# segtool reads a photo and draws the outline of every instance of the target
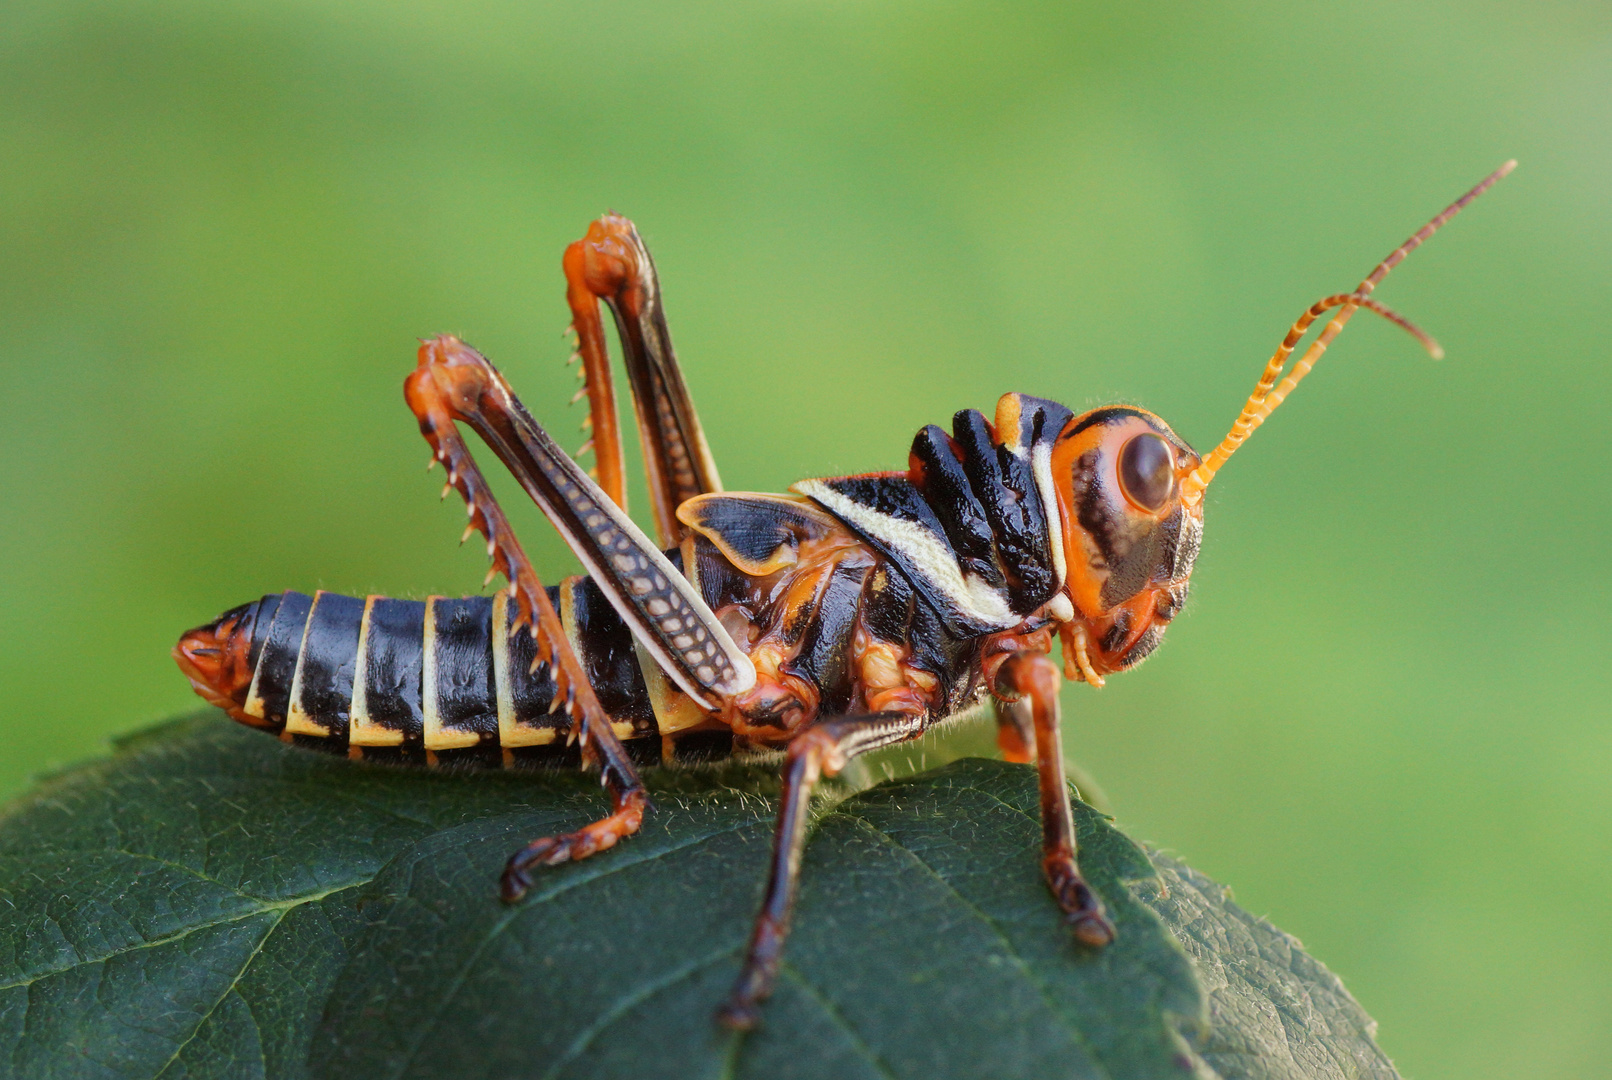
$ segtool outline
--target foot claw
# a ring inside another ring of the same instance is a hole
[[[575,858],[582,858],[591,852],[585,850],[584,833],[575,833],[539,841],[529,848],[525,861],[528,865],[537,864],[548,866],[556,866]]]
[[[613,847],[620,839],[638,832],[648,795],[640,786],[619,795],[615,811],[609,816],[572,833],[538,839],[518,851],[509,859],[502,876],[501,893],[506,902],[514,902],[524,896],[531,884],[530,869],[535,866],[555,866],[571,861],[581,860]],[[636,778],[627,773],[625,779],[636,785]]]
[[[1048,874],[1053,891],[1077,940],[1088,947],[1101,948],[1111,943],[1118,934],[1107,916],[1101,900],[1071,865],[1057,867]]]
[[[1076,940],[1089,947],[1096,948],[1104,947],[1112,943],[1117,935],[1111,921],[1099,910],[1070,915],[1070,920]]]
[[[522,871],[511,865],[506,867],[501,879],[501,899],[506,903],[516,903],[522,899],[530,887],[530,877]]]
[[[736,1032],[752,1031],[759,1023],[759,1010],[755,1004],[730,1000],[717,1011],[716,1020],[723,1027]]]
[[[509,859],[502,877],[501,893],[505,902],[513,902],[522,898],[531,885],[529,870],[535,866],[551,867],[586,858],[613,846],[623,836],[635,832],[642,809],[640,805],[631,817],[631,828],[620,829],[621,823],[609,819],[573,833],[539,839],[526,846]]]
[[[530,868],[534,866],[553,866],[570,860],[573,856],[572,843],[577,837],[576,835],[544,838],[522,849],[509,859],[501,878],[501,898],[508,903],[514,903],[522,899],[531,886]]]

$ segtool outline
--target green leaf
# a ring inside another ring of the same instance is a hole
[[[527,901],[511,908],[496,900],[495,875],[514,846],[597,816],[605,802],[593,778],[575,774],[437,774],[368,768],[297,750],[210,716],[174,723],[127,742],[110,758],[51,778],[0,818],[0,1076],[148,1078],[438,1077],[909,1078],[1391,1077],[1396,1074],[1371,1039],[1371,1023],[1340,984],[1289,937],[1229,904],[1224,891],[1176,862],[1146,852],[1085,804],[1077,804],[1083,867],[1115,917],[1119,941],[1095,954],[1073,945],[1039,876],[1035,775],[1029,768],[971,758],[823,804],[807,856],[794,936],[762,1029],[743,1038],[717,1028],[710,1016],[734,976],[767,868],[775,780],[757,767],[651,772],[655,808],[641,834],[607,854],[542,874]]]

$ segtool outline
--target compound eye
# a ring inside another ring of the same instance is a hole
[[[1120,453],[1118,472],[1122,489],[1129,500],[1144,511],[1155,512],[1162,508],[1173,493],[1175,486],[1175,471],[1172,451],[1167,443],[1157,435],[1146,433],[1135,436],[1125,444]]]

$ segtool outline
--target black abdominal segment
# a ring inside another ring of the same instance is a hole
[[[515,609],[503,590],[491,597],[433,598],[422,601],[290,592],[265,597],[245,609],[241,625],[249,627],[254,675],[243,710],[292,743],[370,760],[439,764],[558,764],[578,759],[564,710],[554,709],[555,684],[545,664],[532,668],[536,648],[526,627],[511,631]],[[641,757],[659,760],[656,717],[630,631],[588,578],[571,577],[547,591],[603,705],[614,719],[618,737],[643,743]]]

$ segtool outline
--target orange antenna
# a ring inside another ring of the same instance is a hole
[[[1333,295],[1320,300],[1299,317],[1265,367],[1264,372],[1230,431],[1215,450],[1181,483],[1182,502],[1195,505],[1218,470],[1306,376],[1356,311],[1363,308],[1391,321],[1416,337],[1436,360],[1444,354],[1436,342],[1408,320],[1370,299],[1370,294],[1388,273],[1445,223],[1515,168],[1517,162],[1511,159],[1444,210],[1384,259],[1352,293]],[[1276,382],[1298,342],[1318,318],[1333,307],[1339,309],[1280,384]]]

